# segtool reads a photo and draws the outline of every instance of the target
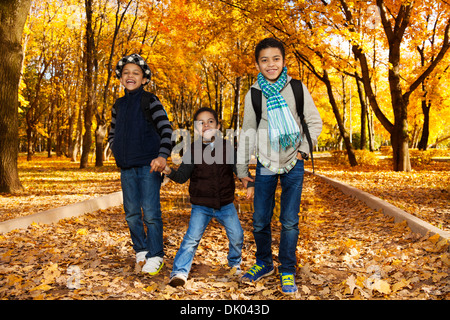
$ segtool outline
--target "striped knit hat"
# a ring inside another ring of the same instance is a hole
[[[115,70],[117,78],[121,79],[122,70],[125,65],[129,63],[132,63],[137,65],[140,66],[143,71],[144,75],[144,78],[147,78],[149,83],[151,76],[151,71],[149,67],[145,61],[140,55],[136,54],[131,54],[131,55],[123,57],[124,58],[120,59],[116,66]]]

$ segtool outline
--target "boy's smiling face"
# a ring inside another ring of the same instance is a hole
[[[194,124],[195,131],[202,136],[203,140],[203,141],[207,142],[214,140],[214,138],[217,132],[220,128],[220,124],[216,121],[214,116],[211,112],[205,111],[198,114]]]
[[[127,63],[123,68],[121,75],[120,81],[123,86],[129,91],[132,91],[138,89],[142,85],[146,84],[147,80],[144,76],[143,71],[138,65],[131,63]]]
[[[278,48],[270,47],[265,49],[261,50],[256,65],[257,70],[262,73],[262,74],[269,82],[274,82],[278,79],[282,72],[285,65],[285,62],[283,58],[281,50]]]

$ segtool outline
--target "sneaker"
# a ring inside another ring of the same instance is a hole
[[[148,258],[145,264],[142,269],[142,273],[146,273],[153,276],[154,275],[158,274],[159,272],[162,268],[164,264],[163,259],[162,257],[151,257],[153,258]]]
[[[142,266],[145,264],[146,260],[146,254],[149,252],[145,251],[140,251],[142,252],[137,252],[136,255],[136,264],[138,264]]]
[[[281,289],[282,293],[287,294],[293,294],[297,292],[297,287],[295,283],[294,275],[289,273],[281,273],[280,275],[281,285]]]
[[[228,274],[231,276],[237,276],[241,274],[242,273],[242,269],[241,269],[240,265],[236,265],[232,267],[231,268]]]
[[[269,266],[262,265],[258,265],[260,264],[256,263],[247,271],[241,279],[243,281],[255,282],[261,279],[262,278],[270,275],[273,274],[274,270],[273,266],[267,267]]]
[[[135,271],[136,273],[140,273],[142,271],[142,267],[145,265],[146,261],[146,255],[148,252],[146,251],[136,252],[136,258]]]
[[[181,274],[176,274],[170,278],[169,285],[173,286],[171,287],[184,286],[187,280],[187,278],[185,275]]]

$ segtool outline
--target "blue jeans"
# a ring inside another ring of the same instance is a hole
[[[279,259],[280,265],[278,269],[280,273],[295,273],[296,259],[296,248],[299,234],[298,223],[303,180],[304,172],[304,162],[300,159],[289,172],[282,174],[274,174],[266,168],[258,161],[256,170],[254,203],[253,226],[253,232],[256,245],[256,257],[257,263],[269,266],[273,265],[272,251],[271,246],[272,242],[271,227],[271,222],[275,205],[275,193],[279,176],[281,184],[280,211],[280,221],[282,225],[278,259]]]
[[[150,166],[139,167],[121,170],[121,181],[123,196],[123,205],[135,252],[149,251],[145,257],[149,258],[157,256],[164,257],[163,244],[163,225],[161,216],[160,197],[161,174],[157,172],[150,173]],[[143,228],[145,223],[147,229]]]
[[[191,268],[192,262],[199,243],[205,230],[212,218],[216,218],[225,228],[229,243],[229,252],[227,257],[229,266],[233,267],[241,263],[241,253],[243,242],[243,231],[233,202],[224,206],[217,210],[209,207],[192,204],[192,208],[189,226],[174,260],[171,276],[178,275],[183,275],[187,277]]]

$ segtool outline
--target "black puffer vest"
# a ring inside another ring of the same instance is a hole
[[[191,203],[217,209],[234,201],[235,183],[233,170],[234,158],[234,149],[230,143],[223,139],[219,139],[214,142],[214,148],[206,144],[195,142],[191,145],[191,159],[194,163],[194,169],[191,176],[189,190]]]

